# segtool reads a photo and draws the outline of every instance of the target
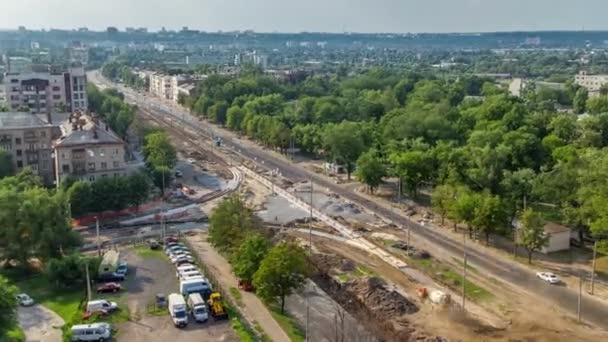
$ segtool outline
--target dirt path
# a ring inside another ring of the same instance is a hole
[[[200,235],[186,238],[199,256],[201,260],[213,274],[217,281],[221,283],[224,288],[236,287],[238,281],[231,271],[231,267],[227,261],[218,253],[213,248],[206,240],[206,235]],[[280,326],[274,319],[264,304],[252,293],[241,291],[242,296],[240,310],[247,318],[258,323],[266,334],[275,342],[290,341],[289,338]]]
[[[19,307],[18,312],[18,321],[25,334],[27,342],[58,342],[62,341],[62,333],[60,329],[65,323],[62,318],[52,311],[41,305],[37,304],[30,307]]]

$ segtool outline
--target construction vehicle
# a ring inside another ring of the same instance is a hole
[[[212,317],[216,320],[227,319],[228,316],[222,303],[221,294],[218,292],[213,292],[210,296],[208,302],[209,310]]]

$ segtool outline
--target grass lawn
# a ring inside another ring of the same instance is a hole
[[[460,291],[462,288],[462,274],[457,272],[456,272],[447,266],[439,263],[431,259],[418,259],[410,258],[409,263],[415,266],[434,279],[456,291]],[[494,295],[492,293],[467,279],[465,289],[465,296],[470,299],[478,302],[491,299]]]
[[[303,330],[294,319],[286,314],[280,314],[280,308],[277,304],[273,304],[268,306],[274,319],[276,320],[288,336],[291,341],[300,342],[305,342],[305,333]]]
[[[226,311],[230,320],[231,326],[239,338],[239,341],[244,342],[251,342],[258,341],[253,331],[251,331],[247,325],[243,322],[239,313],[229,305],[225,305]]]
[[[234,287],[230,287],[229,290],[230,293],[234,299],[238,307],[242,305],[242,295],[238,289]]]
[[[14,285],[18,287],[20,291],[28,294],[38,303],[42,304],[62,317],[66,322],[71,320],[75,313],[79,311],[80,304],[85,298],[85,294],[84,290],[55,290],[44,275],[36,275],[34,276],[14,281]]]
[[[137,254],[143,258],[158,258],[162,259],[166,258],[166,255],[161,249],[155,250],[150,249],[147,245],[142,245],[135,247],[135,249],[134,249]]]
[[[354,271],[347,272],[340,274],[337,275],[337,278],[342,281],[346,281],[358,278],[360,278],[368,276],[373,276],[377,275],[370,269],[363,265],[359,265]]]
[[[6,333],[6,337],[8,338],[8,341],[14,342],[18,342],[25,341],[25,335],[24,333],[18,325],[10,330]]]

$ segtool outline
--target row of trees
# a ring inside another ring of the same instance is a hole
[[[209,233],[211,243],[221,251],[228,256],[234,272],[241,280],[253,284],[258,295],[269,303],[279,299],[281,314],[284,310],[285,298],[303,285],[308,272],[307,261],[304,250],[295,242],[280,242],[273,246],[269,237],[264,235],[261,222],[239,197],[235,195],[226,199],[215,208],[210,218],[210,226]]]
[[[71,229],[67,196],[62,191],[53,192],[43,188],[39,177],[33,174],[31,170],[26,169],[17,175],[0,180],[0,259],[8,261],[22,267],[27,268],[32,257],[44,262],[56,258],[60,258],[79,248],[81,241],[79,235]]]
[[[420,189],[445,185],[465,190],[483,199],[489,213],[499,202],[506,212],[492,218],[492,222],[483,223],[485,233],[508,233],[512,220],[522,212],[524,194],[529,203],[542,202],[552,205],[559,215],[558,219],[584,232],[589,231],[599,237],[607,231],[598,222],[604,218],[603,209],[589,198],[588,175],[596,173],[595,166],[604,157],[608,140],[608,96],[589,98],[584,90],[570,81],[562,89],[552,90],[539,84],[526,89],[522,98],[510,97],[506,88],[487,79],[466,75],[441,77],[431,73],[395,72],[389,69],[369,69],[351,76],[341,72],[331,75],[314,75],[301,79],[282,82],[251,70],[236,77],[212,75],[200,84],[192,96],[183,100],[194,112],[277,149],[287,148],[291,137],[304,152],[344,165],[349,174],[355,170],[358,178],[373,190],[381,184],[385,175],[401,179],[399,192],[405,192],[415,199]],[[557,105],[565,106],[572,105],[574,112],[589,112],[587,116],[557,111]],[[597,198],[608,197],[597,189],[593,194]]]
[[[130,87],[138,89],[147,89],[149,86],[149,78],[142,78],[137,74],[131,70],[128,66],[124,64],[119,62],[114,61],[104,64],[101,70],[102,75],[107,78],[113,80],[120,80]]]
[[[100,116],[103,121],[109,125],[112,130],[122,137],[126,137],[127,131],[134,119],[135,118],[136,106],[130,105],[124,102],[124,95],[113,89],[107,89],[100,91],[93,83],[87,83],[87,95],[89,103],[89,109],[93,112]]]
[[[108,177],[99,179],[93,182],[82,181],[78,181],[72,184],[66,191],[68,199],[71,204],[71,212],[74,217],[82,216],[88,213],[96,213],[111,210],[121,210],[131,206],[138,207],[148,199],[151,189],[151,183],[148,175],[142,172],[137,172],[128,176]]]

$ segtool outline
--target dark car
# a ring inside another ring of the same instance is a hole
[[[121,285],[117,283],[111,282],[100,285],[100,286],[97,287],[97,293],[115,293],[121,290]]]
[[[175,261],[175,264],[177,267],[188,264],[193,264],[194,266],[194,259],[190,258],[180,258]]]
[[[98,276],[98,280],[104,282],[110,282],[123,281],[125,280],[125,276],[126,275],[114,272],[112,273],[105,273]]]
[[[176,243],[180,241],[177,238],[173,237],[166,237],[165,239],[165,243],[169,243],[172,242]]]
[[[150,249],[155,250],[160,249],[160,247],[161,247],[159,242],[155,240],[152,240],[148,242],[148,244]]]

